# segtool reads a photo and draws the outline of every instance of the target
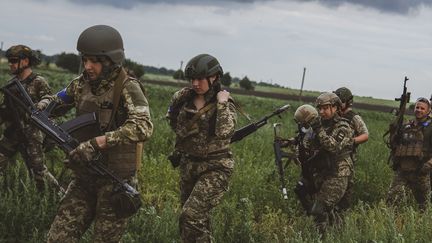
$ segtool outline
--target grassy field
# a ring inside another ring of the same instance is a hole
[[[388,106],[397,107],[399,103],[393,100],[381,99],[369,97],[355,96],[354,98],[354,102],[369,104],[376,105],[384,105]],[[299,95],[300,91],[296,89],[281,87],[275,87],[258,85],[254,87],[256,91],[261,91],[271,93],[284,94],[295,95]],[[179,81],[172,78],[171,76],[165,75],[145,74],[143,77],[144,79],[168,81],[179,82]],[[317,97],[320,93],[319,91],[313,91],[303,90],[302,95],[307,96]],[[229,87],[236,88],[240,88],[239,83],[234,83]]]
[[[299,168],[294,164],[289,164],[286,173],[286,179],[289,190],[287,200],[282,199],[279,189],[279,180],[275,171],[272,143],[273,133],[271,124],[265,126],[254,134],[232,146],[236,164],[235,172],[230,183],[230,189],[223,201],[212,213],[214,234],[216,242],[384,242],[429,242],[432,237],[432,213],[430,209],[423,214],[419,214],[411,196],[396,210],[386,207],[383,202],[391,180],[392,172],[387,163],[388,151],[382,140],[382,136],[392,118],[389,114],[373,112],[361,112],[370,132],[370,140],[359,148],[359,158],[356,168],[355,200],[353,208],[346,213],[343,223],[336,227],[330,228],[324,238],[320,238],[310,217],[305,216],[292,190],[299,176]],[[144,205],[136,216],[132,218],[123,239],[124,242],[179,242],[178,220],[179,210],[178,170],[172,168],[166,157],[173,147],[174,136],[164,118],[170,98],[175,89],[167,87],[147,85],[147,91],[153,122],[155,126],[154,135],[145,145],[142,168],[139,172],[140,188]],[[0,178],[0,242],[43,242],[59,203],[60,198],[49,189],[42,195],[36,194],[34,184],[28,177],[19,155],[14,163]],[[239,96],[235,96],[245,110],[256,120],[285,103],[279,100]],[[41,69],[40,71],[48,78],[54,90],[64,87],[74,75],[65,72]],[[296,127],[292,119],[295,108],[301,104],[293,101],[293,108],[278,118],[273,118],[269,123],[278,122],[283,123],[284,131],[287,137],[294,135]],[[63,154],[58,150],[47,153],[47,165],[57,177],[61,172]],[[4,66],[0,66],[0,79],[3,81],[9,79]],[[249,122],[239,114],[238,128]],[[70,178],[68,172],[60,179],[65,185]],[[85,236],[82,242],[91,242],[91,230]]]

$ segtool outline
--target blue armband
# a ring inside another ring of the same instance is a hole
[[[66,90],[66,88],[63,89],[57,93],[57,97],[61,99],[64,103],[69,104],[73,102],[74,101],[74,97],[67,95]]]

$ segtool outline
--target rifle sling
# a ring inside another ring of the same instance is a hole
[[[187,125],[187,130],[191,129],[192,127],[195,123],[201,116],[202,115],[208,111],[209,111],[216,108],[216,103],[213,102],[208,104],[204,107],[199,110],[192,118]]]
[[[123,84],[124,84],[128,77],[126,71],[122,67],[120,71],[115,81],[114,86],[113,105],[113,109],[110,120],[106,129],[107,130],[109,130],[113,124],[114,122],[115,116],[119,105],[121,93],[123,88]]]

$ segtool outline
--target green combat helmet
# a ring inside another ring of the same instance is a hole
[[[223,75],[223,70],[218,60],[214,57],[208,54],[201,54],[194,57],[189,61],[185,67],[185,76],[188,80],[205,78],[210,77],[214,75],[219,75],[219,77]]]
[[[316,109],[312,106],[308,104],[306,104],[297,108],[297,109],[294,114],[294,120],[299,124],[308,124],[309,122],[317,117],[318,117],[318,113]]]
[[[340,87],[342,88],[339,88],[335,91],[332,92],[334,93],[340,98],[343,103],[350,104],[350,106],[353,102],[353,97],[352,93],[349,89],[345,87]]]
[[[324,92],[317,97],[316,102],[316,107],[319,107],[325,105],[329,105],[336,106],[339,108],[340,108],[342,104],[341,100],[335,93],[325,92]]]
[[[32,66],[36,66],[40,64],[41,62],[38,53],[27,46],[23,45],[14,45],[16,46],[11,46],[6,52],[5,54],[6,58],[17,58],[21,59],[28,58],[29,60],[29,65]]]
[[[96,25],[88,28],[82,32],[78,39],[77,44],[77,49],[81,55],[100,56],[107,56],[114,64],[121,65],[125,58],[124,51],[123,42],[122,38],[120,34],[117,30],[112,27],[105,25]]]

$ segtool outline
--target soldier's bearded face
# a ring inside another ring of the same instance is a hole
[[[429,114],[430,110],[430,109],[429,105],[423,102],[417,102],[415,105],[415,107],[414,112],[417,119],[421,119],[425,117]]]
[[[327,120],[333,118],[337,110],[337,108],[336,106],[328,105],[323,105],[318,107],[318,111],[320,116],[323,120]]]
[[[86,71],[90,80],[97,80],[100,75],[102,71],[103,66],[101,62],[95,57],[83,57],[82,59],[85,71]]]
[[[192,79],[192,87],[197,94],[202,95],[206,93],[209,89],[209,86],[206,78],[200,78],[198,79]]]

